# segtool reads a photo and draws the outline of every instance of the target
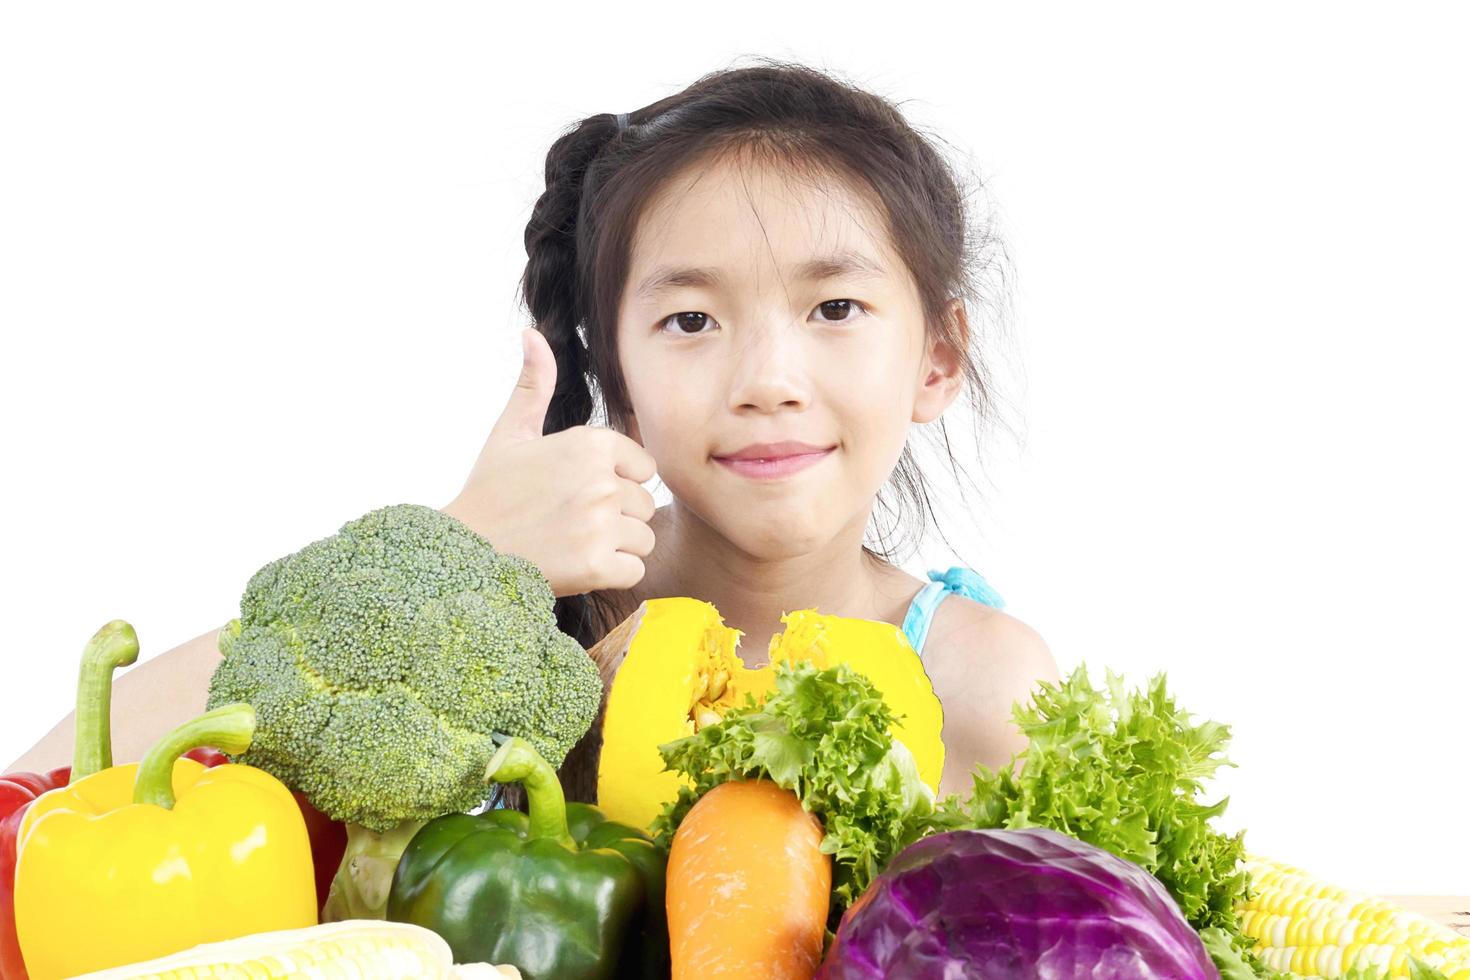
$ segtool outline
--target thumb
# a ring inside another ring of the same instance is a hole
[[[491,440],[523,441],[541,437],[546,415],[555,386],[557,373],[555,358],[545,337],[537,330],[529,328],[522,333],[523,353],[523,366],[510,397],[491,433]]]

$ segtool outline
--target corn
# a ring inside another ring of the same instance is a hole
[[[1354,967],[1373,966],[1393,977],[1408,977],[1410,955],[1442,971],[1449,980],[1470,980],[1470,939],[1421,915],[1368,896],[1348,892],[1318,880],[1295,867],[1250,854],[1245,861],[1254,897],[1237,908],[1243,933],[1256,942],[1254,950],[1271,968],[1306,977],[1338,978]]]
[[[453,966],[450,947],[437,933],[415,925],[384,921],[350,920],[298,929],[259,934],[198,946],[163,958],[88,974],[78,980],[187,980],[194,978],[223,978],[243,980],[308,977],[318,980],[393,980],[422,977],[467,980],[521,980],[516,967],[494,967],[484,964]]]

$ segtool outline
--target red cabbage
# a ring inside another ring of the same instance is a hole
[[[987,980],[1003,978],[1050,980],[1219,979],[1202,941],[1163,886],[1143,868],[1099,848],[1043,827],[1018,830],[960,830],[926,837],[900,852],[845,914],[816,980]]]

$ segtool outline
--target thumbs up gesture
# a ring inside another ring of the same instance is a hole
[[[460,494],[442,510],[480,533],[498,550],[527,558],[540,568],[558,597],[598,590],[631,588],[644,577],[644,561],[656,543],[648,523],[656,511],[652,495],[640,485],[656,476],[655,459],[637,442],[611,429],[581,425],[548,435],[541,434],[556,381],[556,362],[546,339],[535,329],[523,332],[523,368],[512,394],[491,431]]]

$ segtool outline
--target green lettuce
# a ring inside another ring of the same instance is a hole
[[[995,771],[977,766],[970,809],[974,826],[984,828],[1044,826],[1077,837],[1142,866],[1160,879],[1197,929],[1235,926],[1234,904],[1244,898],[1249,878],[1239,864],[1243,856],[1243,834],[1229,836],[1211,829],[1209,821],[1224,811],[1228,797],[1211,804],[1199,800],[1203,782],[1229,761],[1222,756],[1230,738],[1228,726],[1208,721],[1195,725],[1168,695],[1163,674],[1155,677],[1144,691],[1124,691],[1122,678],[1108,671],[1106,690],[1094,690],[1083,666],[1059,684],[1039,683],[1029,705],[1016,704],[1013,718],[1029,740],[1011,768]]]
[[[1103,848],[1148,870],[1165,886],[1196,930],[1219,929],[1239,953],[1254,945],[1241,933],[1235,906],[1246,898],[1250,879],[1241,864],[1244,853],[1243,832],[1229,836],[1212,828],[1210,821],[1224,811],[1229,798],[1207,803],[1201,797],[1204,782],[1230,763],[1223,755],[1229,742],[1229,726],[1210,721],[1196,723],[1169,696],[1164,674],[1154,677],[1144,690],[1125,690],[1122,677],[1108,671],[1104,689],[1094,689],[1083,666],[1058,684],[1039,682],[1029,704],[1016,704],[1012,716],[1029,743],[1005,770],[976,767],[969,825],[980,828],[1047,827]],[[1261,973],[1260,965],[1247,955],[1253,969]]]
[[[654,834],[668,847],[679,824],[697,800],[716,785],[733,780],[764,778],[794,792],[806,810],[820,819],[825,832],[821,850],[833,856],[833,917],[850,905],[897,852],[958,815],[952,807],[937,812],[933,793],[920,777],[909,750],[889,735],[893,714],[869,679],[842,663],[822,671],[804,662],[775,666],[775,691],[759,706],[748,695],[744,704],[727,712],[721,722],[659,748],[667,768],[690,776],[695,785],[684,787],[654,823]]]

